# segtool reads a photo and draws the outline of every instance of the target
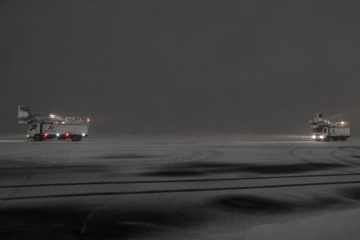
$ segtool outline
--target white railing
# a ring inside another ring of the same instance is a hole
[[[65,117],[65,121],[63,122],[68,123],[89,123],[90,119],[89,118],[75,117]]]
[[[330,126],[339,127],[348,127],[350,126],[350,122],[346,122],[342,121],[340,122],[330,122],[329,124]]]

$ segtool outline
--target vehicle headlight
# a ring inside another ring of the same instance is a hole
[[[320,139],[323,139],[324,137],[325,136],[320,136]]]
[[[312,135],[312,138],[315,139],[317,137],[314,135]]]

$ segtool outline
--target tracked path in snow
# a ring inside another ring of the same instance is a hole
[[[343,177],[360,176],[360,173],[354,173],[342,174],[317,174],[313,175],[309,174],[305,175],[280,176],[258,177],[236,178],[218,178],[196,179],[190,179],[168,180],[160,180],[138,181],[115,181],[93,182],[81,182],[61,183],[39,184],[10,185],[4,185],[0,186],[0,189],[13,188],[26,188],[49,187],[72,186],[102,185],[108,185],[145,184],[171,183],[180,183],[203,182],[208,182],[229,181],[233,181],[256,180],[282,179],[284,180],[288,179],[305,178],[316,178],[339,177]]]
[[[10,194],[0,194],[0,201],[24,200],[46,198],[84,197],[95,196],[179,193],[213,191],[237,191],[253,189],[323,186],[351,184],[360,184],[359,164],[355,156],[360,149],[355,146],[339,146],[335,145],[317,146],[309,145],[293,148],[291,143],[281,144],[257,145],[235,144],[220,146],[214,143],[187,145],[189,144],[149,145],[145,143],[128,145],[114,144],[99,147],[96,143],[75,145],[59,144],[38,145],[33,144],[25,145],[30,151],[21,151],[17,154],[15,146],[8,153],[4,152],[0,157],[7,161],[0,170],[10,172],[25,171],[25,176],[16,184],[6,184],[5,180],[0,183],[0,190],[11,190]],[[94,174],[95,180],[86,180],[79,181],[72,176],[72,181],[66,178],[68,170],[79,171],[90,171],[95,170],[111,169],[112,172],[132,170],[131,174],[143,173],[132,177],[136,180],[102,180]],[[35,174],[40,175],[46,172],[55,170],[56,174],[63,175],[67,181],[33,183],[29,178]],[[193,169],[198,176],[190,178],[184,178],[185,174],[179,177],[171,176],[171,180],[166,174],[179,173],[186,173]],[[311,166],[298,165],[287,156]],[[25,158],[29,160],[29,166],[22,164]],[[314,174],[303,174],[302,171],[314,171]],[[275,158],[274,162],[267,160],[270,156]],[[88,151],[84,156],[78,151]],[[280,174],[277,167],[285,169]],[[49,147],[45,152],[41,146]],[[16,163],[20,158],[19,164],[8,164]],[[293,172],[298,174],[286,174]]]
[[[353,157],[349,157],[339,156],[339,152],[345,152],[346,147],[325,148],[323,147],[317,147],[313,148],[297,148],[289,150],[289,155],[297,159],[315,167],[324,168],[328,168],[329,170],[332,166],[339,165],[343,165],[347,169],[336,169],[340,172],[353,173],[359,173],[359,169],[356,168],[360,166],[359,159],[355,159],[358,161],[354,161]],[[329,164],[327,167],[325,163]],[[322,154],[318,153],[322,151]]]
[[[149,194],[179,193],[194,192],[224,191],[229,191],[246,190],[255,189],[278,188],[301,187],[321,186],[332,185],[341,185],[356,184],[360,184],[360,180],[358,181],[342,181],[320,182],[303,183],[285,184],[277,184],[265,185],[253,186],[231,187],[207,188],[199,188],[177,189],[165,189],[157,190],[135,191],[129,191],[107,192],[98,192],[80,193],[68,194],[38,195],[26,196],[12,197],[0,198],[3,202],[5,200],[9,201],[14,200],[29,200],[33,199],[56,198],[83,197],[100,196],[126,195]]]

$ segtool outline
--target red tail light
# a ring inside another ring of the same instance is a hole
[[[46,133],[43,135],[46,137],[49,135]]]
[[[69,133],[66,133],[66,137],[69,137]]]

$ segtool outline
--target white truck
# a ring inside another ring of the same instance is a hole
[[[320,113],[316,113],[318,114],[314,114],[314,119],[313,121],[309,121],[310,126],[311,124],[313,135],[311,137],[317,141],[329,141],[331,140],[336,141],[340,140],[342,141],[346,141],[350,136],[350,124],[351,123],[342,121],[340,122],[331,122],[328,120],[323,119],[323,115]]]
[[[52,139],[65,140],[69,138],[73,141],[79,141],[84,138],[88,137],[88,133],[90,118],[71,117],[67,117],[63,118],[59,116],[52,114],[47,115],[41,114],[31,114],[29,110],[28,106],[18,106],[18,114],[19,124],[30,124],[27,133],[27,138],[36,141],[42,141],[48,139]]]

